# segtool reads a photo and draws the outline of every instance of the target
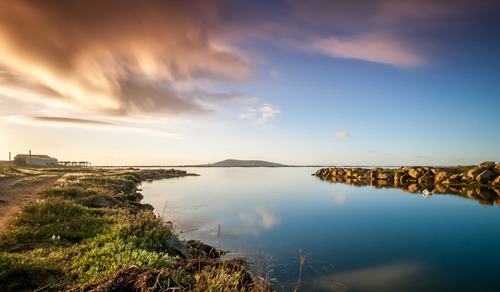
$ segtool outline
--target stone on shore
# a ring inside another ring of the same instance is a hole
[[[417,179],[421,176],[421,172],[418,171],[414,169],[410,169],[408,173],[410,176],[416,179]]]
[[[480,167],[476,167],[474,168],[470,170],[469,170],[468,174],[469,178],[474,179],[476,179],[478,175],[482,173],[485,169],[484,169]]]
[[[452,174],[446,171],[441,171],[440,173],[439,171],[435,177],[435,183],[440,183],[449,179],[452,175]]]
[[[389,173],[379,173],[377,176],[377,177],[379,180],[383,180],[392,181],[393,180],[393,176]]]
[[[500,174],[500,163],[496,165],[493,170],[495,173]]]
[[[476,177],[476,180],[482,183],[486,183],[492,180],[495,176],[495,175],[492,171],[488,170],[485,170]]]
[[[489,170],[493,170],[495,166],[495,162],[491,161],[486,161],[484,162],[480,164],[479,163],[479,167]]]

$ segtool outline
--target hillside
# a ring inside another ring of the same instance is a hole
[[[270,162],[259,160],[244,160],[228,159],[226,160],[206,165],[204,166],[223,167],[284,167],[288,165],[286,165]]]

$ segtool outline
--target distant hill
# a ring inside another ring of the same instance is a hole
[[[288,165],[286,165],[270,162],[258,160],[244,160],[229,159],[222,161],[211,164],[207,164],[202,166],[223,167],[284,167]]]

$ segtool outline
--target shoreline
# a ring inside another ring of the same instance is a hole
[[[243,259],[234,259],[223,261],[218,259],[223,252],[198,240],[182,241],[175,235],[170,223],[162,217],[154,214],[152,205],[139,203],[143,197],[138,188],[141,182],[178,177],[199,176],[182,170],[168,169],[139,170],[123,169],[118,170],[86,169],[66,174],[54,184],[43,191],[39,200],[24,205],[14,221],[12,229],[0,235],[0,291],[30,291],[43,288],[53,291],[91,291],[108,287],[121,290],[145,285],[155,291],[162,286],[169,286],[179,291],[203,291],[221,287],[229,290],[245,288],[249,291],[270,291],[269,283],[251,275],[246,269]],[[128,279],[125,283],[116,279]]]

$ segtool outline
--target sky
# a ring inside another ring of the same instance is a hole
[[[128,0],[46,1],[0,0],[0,160],[9,160],[9,154],[45,154],[64,161],[88,161],[95,165],[178,165],[211,163],[227,159],[255,159],[293,165],[354,165],[367,166],[438,165],[471,165],[488,160],[500,163],[500,2],[484,0],[410,0],[337,1],[333,0],[219,1]]]

